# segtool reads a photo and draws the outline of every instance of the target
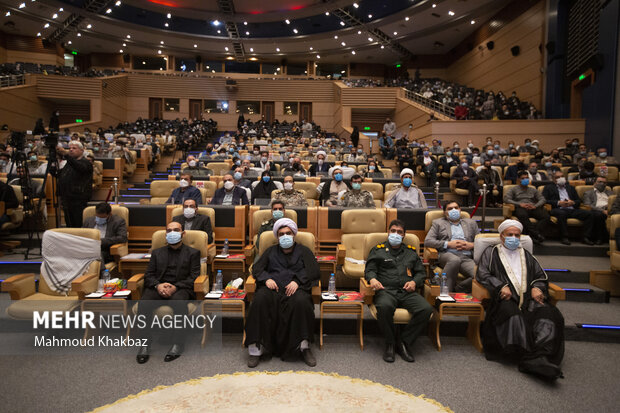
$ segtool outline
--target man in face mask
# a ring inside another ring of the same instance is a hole
[[[262,151],[261,153],[261,157],[257,167],[262,169],[265,170],[272,171],[272,172],[276,170],[274,163],[269,159],[269,152],[267,151]]]
[[[198,215],[198,207],[194,199],[186,199],[183,203],[182,214],[173,217],[173,221],[181,224],[184,231],[191,230],[204,231],[208,236],[208,242],[209,244],[213,242],[213,232],[210,217],[206,215]]]
[[[412,170],[407,167],[400,172],[401,187],[393,191],[387,195],[385,206],[389,208],[427,208],[427,204],[424,196],[421,190],[413,184],[413,178],[414,174]]]
[[[326,162],[326,152],[321,150],[316,153],[317,162],[312,164],[309,169],[309,176],[327,176],[328,172],[332,165]]]
[[[174,189],[171,195],[165,203],[182,204],[185,199],[194,199],[196,202],[196,204],[202,204],[202,196],[200,190],[192,185],[193,176],[188,173],[181,173],[180,177],[179,186],[178,188]]]
[[[478,175],[476,173],[473,168],[469,167],[467,160],[463,159],[460,166],[455,169],[450,179],[456,180],[456,188],[465,189],[468,191],[467,201],[467,205],[474,205],[479,195]]]
[[[286,176],[284,179],[283,190],[279,190],[272,193],[273,198],[273,202],[278,201],[283,201],[286,205],[291,206],[308,206],[308,203],[303,192],[298,190],[294,189],[294,180],[292,176]]]
[[[563,376],[560,367],[564,351],[564,321],[562,315],[556,307],[549,304],[548,277],[534,256],[521,245],[523,227],[520,222],[513,220],[506,220],[499,225],[500,244],[487,247],[480,259],[476,278],[488,291],[491,296],[482,331],[482,338],[487,359],[495,360],[505,356],[518,360],[520,371],[553,380]]]
[[[536,162],[532,162],[529,164],[528,171],[528,177],[530,180],[530,182],[535,182],[548,181],[549,179],[545,172],[538,169],[538,165]]]
[[[250,307],[246,324],[246,344],[249,353],[248,366],[253,369],[262,360],[269,360],[273,354],[283,359],[302,358],[307,365],[314,368],[316,360],[310,348],[314,335],[314,306],[311,295],[312,284],[320,278],[319,267],[313,252],[305,246],[295,241],[298,230],[295,222],[287,218],[279,218],[274,225],[273,232],[279,243],[270,247],[257,259],[253,266],[253,275],[256,280],[256,291]]]
[[[478,173],[479,178],[487,185],[487,205],[495,207],[501,207],[501,204],[503,196],[503,184],[499,172],[492,167],[491,161],[485,161],[482,169]],[[498,194],[497,196],[493,194],[493,190],[497,190]]]
[[[198,161],[193,155],[189,155],[186,160],[187,164],[186,168],[184,168],[182,172],[191,173],[193,177],[195,177],[199,180],[213,175],[213,170],[204,167],[201,162]]]
[[[374,202],[372,193],[366,190],[361,190],[363,179],[359,174],[354,174],[351,179],[351,189],[344,194],[340,203],[341,206],[353,208],[375,208],[376,206]]]
[[[200,251],[185,245],[182,241],[185,234],[181,224],[173,221],[169,223],[166,229],[166,241],[167,245],[153,250],[144,278],[144,289],[138,305],[138,311],[146,320],[143,336],[148,341],[148,345],[141,347],[137,355],[137,363],[142,364],[148,361],[150,354],[151,335],[149,330],[153,322],[153,314],[156,309],[163,305],[171,307],[175,315],[180,316],[187,314],[188,309],[187,302],[196,298],[194,291],[194,281],[200,274]],[[184,340],[181,333],[176,331],[180,329],[166,329],[173,344],[165,356],[164,361],[169,362],[175,360],[182,354]]]
[[[350,184],[344,181],[343,169],[339,167],[335,167],[332,171],[332,180],[322,183],[320,191],[319,201],[323,203],[326,206],[334,206],[338,205],[338,201],[339,195],[350,188]]]
[[[590,158],[588,160],[596,164],[602,163],[606,164],[610,164],[614,165],[618,164],[614,157],[609,155],[609,151],[604,147],[599,147],[597,150],[597,155]]]
[[[255,253],[257,254],[259,249],[259,245],[260,237],[263,232],[269,231],[273,231],[273,228],[276,221],[284,217],[286,212],[286,205],[284,201],[280,200],[275,200],[271,202],[271,210],[272,216],[270,219],[263,222],[262,223],[257,232],[257,236],[255,244]]]
[[[585,210],[579,208],[581,201],[574,187],[568,184],[561,171],[557,171],[553,177],[553,183],[546,185],[543,191],[543,196],[546,200],[552,206],[551,215],[556,217],[562,243],[569,246],[567,219],[572,218],[577,219],[584,222],[583,229],[584,236],[583,243],[590,245],[595,244],[592,240],[594,226],[593,215],[591,211]]]
[[[596,227],[591,234],[596,238],[592,240],[598,245],[605,243],[608,239],[608,232],[605,224],[608,214],[609,198],[613,193],[607,186],[607,181],[606,177],[598,176],[594,184],[594,188],[585,192],[583,198],[583,204],[590,207],[590,211],[593,215],[594,225],[598,225],[598,230]]]
[[[385,362],[394,362],[395,356],[395,351],[407,362],[414,362],[412,347],[417,337],[424,332],[433,309],[423,297],[415,291],[422,286],[426,276],[423,264],[414,247],[403,242],[406,233],[404,221],[394,220],[389,225],[388,240],[372,248],[367,258],[365,270],[365,280],[375,292],[374,301],[377,311],[377,321],[385,341],[385,347],[383,358]],[[406,309],[411,315],[409,323],[399,332],[393,321],[394,313],[397,307]]]
[[[127,231],[125,219],[117,215],[113,215],[111,206],[105,202],[101,202],[95,206],[95,216],[88,217],[84,220],[83,227],[98,229],[101,235],[101,252],[104,263],[115,261],[110,252],[110,247],[115,244],[121,244],[127,242]]]
[[[248,205],[249,201],[246,189],[235,185],[234,177],[229,172],[223,176],[223,187],[216,190],[212,199],[207,203],[214,205]],[[240,173],[239,171],[234,173]]]
[[[527,171],[520,171],[517,175],[517,180],[519,184],[509,189],[504,196],[504,203],[515,205],[513,215],[518,218],[521,223],[536,244],[544,241],[543,232],[550,218],[548,212],[544,209],[545,199],[541,193],[535,188],[531,186]],[[534,225],[530,220],[530,217],[535,218],[538,222]]]
[[[475,221],[469,218],[462,218],[459,204],[453,200],[444,204],[444,217],[433,221],[430,229],[425,239],[425,247],[436,248],[439,252],[439,265],[447,275],[449,291],[464,292],[471,292],[472,282],[475,272],[473,257],[474,238],[480,231]],[[458,273],[465,275],[465,280],[458,282]]]

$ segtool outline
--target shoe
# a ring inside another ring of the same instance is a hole
[[[529,374],[536,375],[549,380],[555,380],[559,378],[564,378],[563,374],[559,366],[549,362],[545,357],[539,357],[534,359],[528,360],[522,360],[519,364],[519,371]]]
[[[142,346],[139,350],[137,355],[136,358],[138,364],[142,364],[146,363],[149,359],[150,355],[150,347],[148,346]]]
[[[584,238],[583,241],[584,244],[589,245],[594,245],[594,242],[592,241],[588,238]]]
[[[254,368],[259,364],[261,356],[258,356],[250,355],[248,359],[248,360],[247,364],[249,368]]]
[[[404,342],[401,342],[396,345],[396,351],[401,357],[401,358],[407,362],[411,362],[410,363],[415,361],[414,357],[409,351],[409,350]]]
[[[386,344],[385,351],[384,349],[383,359],[385,362],[392,363],[395,361],[395,355],[394,344]]]
[[[537,237],[540,243],[541,243],[545,241],[545,237],[541,234],[538,234]]]
[[[600,239],[599,239],[595,241],[595,244],[598,245],[603,245],[604,243],[604,241]]]
[[[560,242],[565,245],[571,245],[571,243],[568,238],[564,237],[565,238],[561,238]]]
[[[310,348],[308,348],[302,350],[302,357],[305,363],[310,367],[315,367],[316,365],[316,360]]]
[[[183,350],[182,345],[178,344],[173,344],[165,356],[164,360],[165,362],[169,362],[175,360],[181,356]]]

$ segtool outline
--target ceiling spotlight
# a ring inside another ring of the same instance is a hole
[[[49,23],[46,23],[44,26],[44,28],[49,28],[50,24],[49,26]]]
[[[92,28],[92,24],[88,24],[87,27],[87,29],[91,29]]]
[[[145,65],[147,63],[144,61],[142,61],[142,64]]]
[[[309,47],[309,50],[312,51],[313,49],[313,47]]]
[[[276,51],[279,52],[280,52],[280,48],[276,48]]]
[[[325,15],[328,16],[331,14],[327,11],[326,13],[325,11]]]
[[[228,60],[234,60],[234,57],[233,56],[229,56],[225,58]]]
[[[359,7],[358,3],[353,3],[353,7],[358,8],[359,8]]]
[[[68,45],[72,44],[72,41],[68,41],[67,44],[70,44]]]
[[[285,22],[286,24],[290,24],[290,20],[288,19],[286,19]]]
[[[123,53],[123,49],[119,49],[119,53]]]
[[[160,50],[158,50],[157,53],[160,54],[163,52]]]
[[[343,26],[345,26],[345,23],[342,21],[340,21],[340,25]]]
[[[244,33],[248,36],[251,34],[249,33],[251,32],[247,31]]]
[[[335,34],[334,39],[338,39],[338,36],[336,35]]]
[[[211,70],[212,73],[216,73],[216,71],[215,70]]]
[[[121,5],[121,1],[119,0],[117,2],[116,0],[115,6],[120,6]]]
[[[369,14],[368,17],[370,19],[372,19],[372,14]]]
[[[128,34],[126,37],[128,39],[132,38],[130,37],[132,36]]]
[[[196,48],[199,46],[196,44],[194,44],[193,47]]]
[[[350,52],[354,55],[357,53],[354,51]]]
[[[296,35],[298,32],[298,31],[295,27],[295,29],[293,29],[293,31]]]
[[[169,24],[167,22],[163,25],[166,27],[169,27]]]
[[[405,17],[405,21],[409,21],[411,19],[408,17],[409,16]]]
[[[345,70],[342,70],[341,73],[344,74],[345,72]]]
[[[41,37],[41,33],[39,31],[37,34],[37,37]]]
[[[358,30],[357,34],[360,35],[362,34],[361,30]]]
[[[346,44],[344,41],[342,42],[341,43],[342,46],[346,46]]]
[[[81,37],[82,36],[81,33],[77,33],[77,37]]]
[[[59,8],[59,12],[63,12],[65,10],[62,8],[63,7]]]
[[[110,14],[112,11],[113,10],[109,8],[106,10],[106,14]]]
[[[160,44],[163,45],[164,43],[164,41],[160,41]]]
[[[275,70],[280,71],[281,69],[279,67]]]
[[[475,20],[471,20],[470,23],[470,24],[474,25],[476,23]]]
[[[319,59],[321,58],[320,55],[317,54],[316,56],[318,60]]]
[[[394,33],[393,31],[393,35],[396,36],[398,35],[398,32],[395,31]]]
[[[248,59],[251,61],[255,61],[259,60],[255,57],[252,57]]]
[[[7,15],[7,17],[11,15],[10,11],[7,11],[5,15],[6,17]]]
[[[52,16],[52,19],[56,19],[58,16],[57,12],[56,14],[55,12]]]
[[[381,45],[381,49],[384,49],[386,47],[383,45]]]
[[[456,14],[452,11],[450,11],[447,13],[451,16],[454,16]]]
[[[247,23],[249,22],[245,21],[242,23],[246,26],[249,24]]]
[[[432,8],[436,8],[438,6],[436,4],[432,4]]]
[[[128,45],[125,43],[122,44],[124,48],[125,47]]]
[[[227,47],[225,47],[225,51],[229,51],[229,48]]]
[[[250,48],[250,52],[254,52],[254,49],[252,48]]]
[[[22,9],[26,7],[25,3],[21,3],[19,6],[19,9]]]
[[[172,17],[171,14],[172,13],[167,13],[167,16],[165,16],[169,19]]]
[[[373,42],[373,38],[371,36],[370,38],[369,36],[368,41]]]
[[[214,20],[212,23],[213,25],[217,27],[218,25],[219,27],[220,23],[218,20]]]

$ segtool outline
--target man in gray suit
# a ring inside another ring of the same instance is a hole
[[[609,197],[614,193],[609,189],[607,189],[607,181],[606,177],[598,176],[595,181],[593,189],[586,191],[583,196],[583,205],[589,206],[594,217],[593,221],[596,228],[592,232],[597,239],[593,240],[598,246],[606,242],[608,238],[608,234],[606,224],[608,213]]]
[[[122,217],[112,214],[111,206],[105,202],[101,202],[95,206],[95,216],[87,218],[83,224],[84,228],[98,229],[101,234],[101,244],[102,258],[105,264],[114,260],[110,253],[110,247],[115,244],[123,243],[127,242],[127,233],[126,222]]]
[[[191,230],[199,230],[207,233],[208,237],[208,242],[209,244],[213,242],[213,235],[212,224],[209,216],[201,215],[198,214],[198,207],[195,200],[191,198],[188,198],[183,201],[183,214],[174,217],[173,221],[181,224],[184,231]]]
[[[453,200],[444,204],[444,217],[434,220],[424,242],[425,247],[436,248],[439,252],[439,265],[446,274],[447,278],[449,291],[464,292],[471,292],[473,278],[475,274],[475,265],[473,259],[474,238],[480,231],[476,222],[468,218],[461,218],[461,210],[459,204]],[[465,280],[459,283],[457,281],[459,272],[465,276]]]

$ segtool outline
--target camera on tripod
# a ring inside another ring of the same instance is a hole
[[[25,147],[25,134],[26,133],[22,132],[13,131],[10,136],[8,140],[8,144],[14,148],[14,153],[17,152],[22,152],[22,154]]]

